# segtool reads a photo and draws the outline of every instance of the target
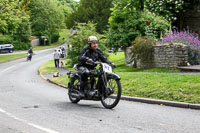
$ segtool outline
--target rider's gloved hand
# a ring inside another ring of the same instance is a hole
[[[92,65],[96,64],[95,63],[92,59],[88,59],[86,62]]]
[[[114,68],[116,68],[116,65],[113,63],[111,63],[111,67]]]

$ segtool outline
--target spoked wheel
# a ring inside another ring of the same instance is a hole
[[[107,84],[107,88],[106,88],[104,93],[101,98],[101,102],[105,108],[111,109],[115,107],[118,103],[121,97],[121,85],[120,80],[110,79],[108,79]]]
[[[76,95],[77,94],[78,96],[78,93],[74,92],[73,89],[75,90],[79,90],[80,88],[80,83],[79,79],[76,78],[76,80],[75,78],[73,82],[72,80],[72,84],[73,85],[69,86],[73,88],[68,88],[69,90],[68,89],[69,98],[72,103],[78,103],[80,100],[80,98],[77,98],[71,95],[70,94],[70,93],[74,93]]]

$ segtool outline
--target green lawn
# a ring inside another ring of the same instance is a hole
[[[25,53],[21,54],[17,54],[7,55],[0,55],[0,63],[13,60],[16,59],[24,57],[25,57],[28,55]]]
[[[192,103],[196,103],[200,104],[200,75],[193,75],[177,73],[174,72],[179,72],[179,70],[175,69],[176,70],[155,68],[151,69],[139,69],[125,66],[124,56],[124,52],[118,52],[116,55],[112,53],[110,53],[109,60],[115,63],[117,67],[114,71],[116,73],[121,77],[122,90],[122,94],[128,96],[132,96],[150,98],[166,100],[184,102]],[[53,78],[49,79],[51,80],[58,83],[66,85],[68,80],[67,76],[61,76],[63,77]],[[42,65],[44,70],[45,69],[50,68],[43,66],[44,64]],[[49,66],[51,65],[47,65],[45,66]],[[51,67],[53,67],[52,64]]]
[[[54,60],[49,60],[51,61],[46,62],[40,66],[39,70],[41,74],[47,74],[55,72],[58,72],[58,70],[56,67],[55,69]]]
[[[59,41],[55,43],[50,44],[52,45],[44,46],[39,46],[33,47],[33,50],[40,50],[52,48],[59,46],[61,43],[62,45],[62,41]]]
[[[152,98],[166,100],[176,101],[183,102],[196,103],[200,103],[200,75],[188,75],[184,74],[168,73],[154,73],[134,72],[117,72],[117,73],[121,78],[121,82],[123,90],[122,93],[123,95],[141,97]]]
[[[67,76],[60,76],[62,77],[58,77],[50,78],[50,80],[56,83],[61,84],[67,86],[68,82],[68,80]]]

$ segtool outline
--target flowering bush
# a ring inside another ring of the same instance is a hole
[[[156,40],[156,39],[160,39],[161,35],[161,33],[169,32],[168,31],[168,30],[170,26],[169,22],[164,19],[160,16],[155,16],[151,13],[146,11],[142,14],[141,18],[142,17],[146,23],[144,26],[145,26],[145,35],[147,35]]]
[[[164,17],[166,19],[171,22],[175,21],[177,19],[176,15],[182,10],[183,10],[184,7],[182,6],[186,6],[190,3],[184,0],[148,0],[146,3],[146,8],[150,11],[158,15],[160,15]]]
[[[164,35],[162,40],[158,42],[157,43],[157,44],[172,43],[182,43],[186,45],[188,45],[188,51],[189,63],[193,65],[194,64],[199,64],[200,52],[200,42],[199,35],[196,33],[194,33],[188,30],[186,32],[186,30],[178,32],[177,30],[174,30],[169,33]]]
[[[137,36],[145,36],[147,35],[155,39],[160,39],[160,37],[161,33],[168,30],[170,26],[170,25],[166,19],[165,21],[162,17],[156,16],[155,16],[151,13],[147,11],[142,12],[140,11],[135,10],[129,11],[128,9],[124,11],[120,9],[115,9],[112,14],[109,20],[110,28],[109,26],[109,31],[107,34],[107,46],[115,49],[116,50],[119,48],[125,48],[131,45],[132,41],[134,41]]]

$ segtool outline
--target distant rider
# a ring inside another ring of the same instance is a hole
[[[31,61],[33,53],[32,47],[30,47],[27,53],[28,53],[28,57],[30,61]],[[28,60],[28,59],[27,58],[27,60]]]

